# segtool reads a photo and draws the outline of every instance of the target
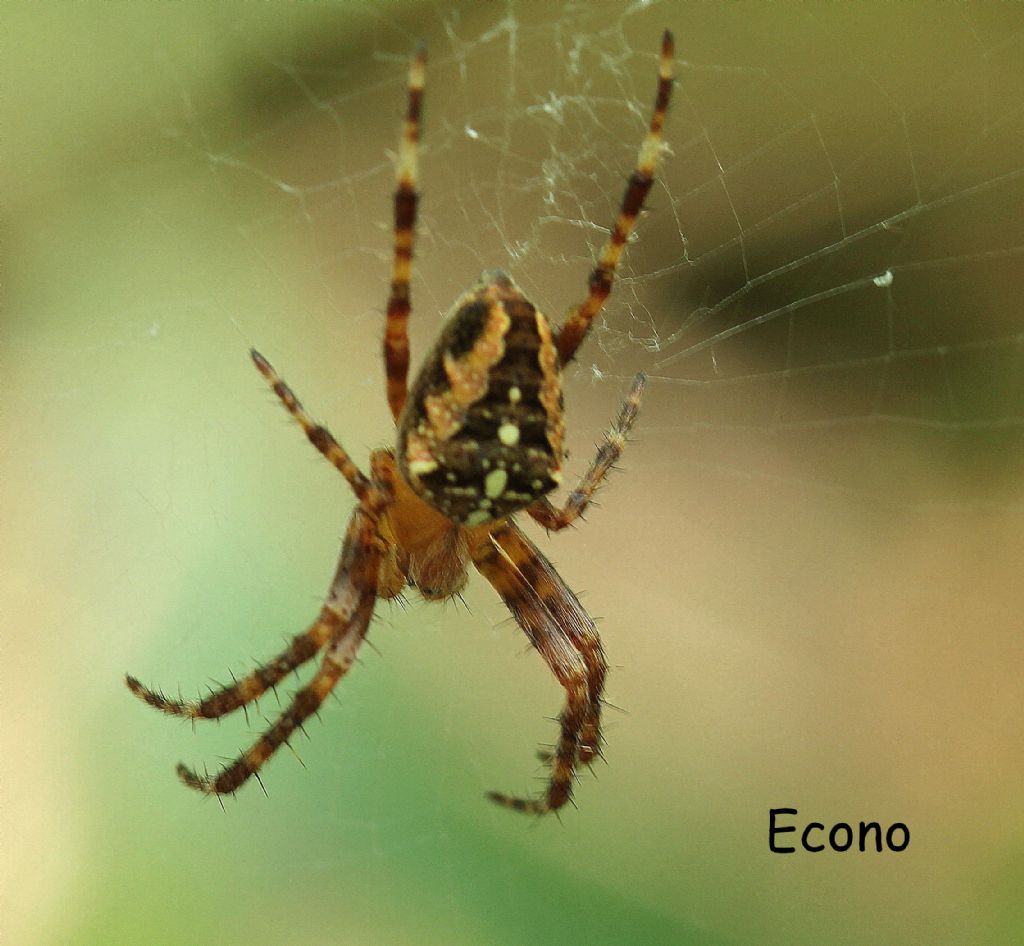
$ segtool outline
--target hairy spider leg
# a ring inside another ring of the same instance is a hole
[[[673,78],[674,41],[671,33],[666,30],[662,40],[659,78],[653,115],[648,132],[640,148],[635,169],[629,179],[619,214],[597,263],[589,278],[589,294],[581,305],[571,310],[558,335],[557,346],[561,365],[565,366],[571,361],[612,289],[617,265],[653,182],[661,149],[663,127],[671,93]]]
[[[183,764],[178,764],[177,773],[187,786],[207,794],[228,794],[234,792],[260,769],[282,744],[287,744],[294,731],[316,711],[353,664],[359,648],[365,637],[376,599],[377,577],[383,550],[374,519],[360,507],[352,514],[335,578],[323,609],[333,615],[334,626],[319,669],[307,685],[296,692],[290,705],[250,748],[212,777],[201,776]]]
[[[623,452],[628,435],[637,417],[646,378],[641,371],[636,376],[615,420],[607,431],[594,459],[574,490],[569,494],[563,507],[557,509],[545,496],[527,507],[527,511],[534,520],[550,531],[559,531],[570,525],[584,513],[594,494]]]
[[[150,706],[167,714],[191,718],[217,719],[256,700],[290,673],[313,658],[329,639],[338,626],[338,615],[325,605],[317,619],[306,631],[293,637],[286,650],[242,679],[213,692],[206,698],[195,701],[185,701],[168,698],[162,693],[148,689],[132,676],[126,676],[126,683],[131,691]]]
[[[421,109],[425,76],[426,48],[421,44],[410,66],[408,85],[408,106],[401,139],[396,170],[396,190],[394,196],[394,256],[389,298],[387,304],[384,343],[384,356],[387,384],[387,399],[396,424],[399,419],[407,397],[407,378],[410,359],[408,324],[411,309],[410,283],[418,202],[417,179],[417,158]]]
[[[525,548],[535,553],[524,536],[522,546],[507,538],[507,531],[515,527],[504,525],[475,545],[472,554],[475,566],[497,591],[519,625],[542,656],[566,693],[565,707],[559,717],[560,735],[553,754],[548,786],[543,795],[537,798],[524,798],[497,792],[487,793],[490,799],[506,807],[529,813],[542,814],[557,810],[570,800],[582,731],[591,718],[595,700],[590,691],[590,674],[587,663],[573,639],[573,633],[559,624],[521,570],[516,560]],[[536,571],[543,571],[543,564],[537,563]],[[513,554],[505,549],[506,544],[513,548]],[[571,598],[571,593],[558,581]]]
[[[254,364],[267,381],[290,414],[299,424],[312,444],[346,479],[361,502],[366,502],[371,490],[371,484],[325,426],[315,423],[286,383],[276,372],[269,362],[253,348],[250,353]]]
[[[206,698],[194,701],[176,700],[146,687],[130,675],[126,675],[126,684],[133,693],[149,705],[164,713],[190,718],[219,718],[256,700],[290,673],[314,657],[337,630],[339,618],[328,603],[306,631],[293,637],[287,649],[240,680],[214,691]],[[344,475],[360,500],[370,506],[380,505],[382,497],[376,496],[370,483],[326,428],[313,422],[298,399],[265,358],[254,349],[250,352],[255,365],[271,386],[289,412],[301,426],[312,444]]]
[[[594,623],[577,598],[548,559],[512,521],[495,533],[494,537],[560,630],[567,636],[582,658],[587,668],[587,685],[590,698],[589,712],[580,732],[577,762],[588,765],[600,752],[602,740],[601,733],[602,696],[608,669],[601,641]]]

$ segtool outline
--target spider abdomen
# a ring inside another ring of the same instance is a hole
[[[557,355],[548,319],[528,301],[506,273],[485,273],[478,284],[457,301],[434,348],[428,355],[414,383],[399,425],[397,454],[402,475],[419,496],[450,519],[470,527],[501,518],[527,506],[557,486],[561,477],[563,418]]]

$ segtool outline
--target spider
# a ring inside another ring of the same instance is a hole
[[[394,256],[383,346],[388,404],[397,426],[396,448],[373,450],[367,477],[325,427],[313,421],[291,389],[259,352],[250,351],[254,364],[313,445],[346,479],[359,502],[349,521],[335,575],[316,620],[280,654],[248,675],[196,701],[174,700],[128,676],[127,687],[150,706],[178,717],[216,719],[251,703],[322,651],[320,667],[276,720],[247,750],[212,777],[179,764],[177,772],[184,784],[205,794],[233,793],[249,780],[319,707],[350,668],[365,637],[377,598],[395,599],[408,584],[430,601],[455,597],[467,582],[470,563],[489,581],[566,692],[557,744],[545,757],[551,771],[540,797],[523,798],[492,791],[487,797],[508,808],[540,814],[557,810],[571,799],[575,771],[600,754],[602,695],[608,665],[594,623],[552,565],[517,526],[512,516],[523,510],[548,531],[562,530],[578,519],[621,452],[638,411],[645,378],[639,373],[591,465],[560,508],[545,497],[561,483],[564,423],[560,373],[574,357],[612,288],[616,267],[653,182],[672,85],[673,39],[667,30],[662,37],[658,84],[653,115],[612,231],[590,276],[588,295],[556,330],[503,271],[486,272],[456,303],[409,390],[408,386],[410,281],[417,211],[417,155],[426,55],[422,45],[410,65],[407,109],[398,157],[394,206]]]

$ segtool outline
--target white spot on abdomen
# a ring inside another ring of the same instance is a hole
[[[508,481],[508,474],[506,470],[502,469],[495,469],[486,476],[485,481],[485,493],[488,498],[495,499],[501,496],[504,491]]]

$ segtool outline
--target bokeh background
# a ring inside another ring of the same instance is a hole
[[[4,3],[4,310],[0,328],[3,904],[0,927],[8,944],[687,943],[1012,943],[1024,937],[1022,566],[1024,559],[1024,109],[1024,9],[1016,5],[531,4]],[[573,469],[580,471],[636,369],[652,376],[636,439],[584,528],[540,542],[600,621],[611,665],[607,763],[580,781],[577,810],[537,823],[488,805],[486,789],[528,790],[540,774],[532,752],[552,737],[561,694],[484,582],[475,579],[463,605],[380,607],[362,660],[297,749],[305,768],[286,752],[224,810],[178,785],[173,763],[215,764],[252,740],[259,716],[191,729],[145,709],[124,690],[123,673],[186,694],[270,655],[312,617],[331,574],[352,498],[279,409],[246,358],[256,344],[360,461],[391,436],[378,354],[389,261],[392,166],[409,52],[421,37],[430,45],[413,341],[421,354],[451,302],[482,268],[506,267],[554,319],[579,297],[628,173],[653,92],[658,36],[667,25],[677,33],[679,79],[664,169],[612,303],[567,380]],[[798,807],[801,820],[907,822],[913,839],[904,854],[769,854],[769,807]]]

